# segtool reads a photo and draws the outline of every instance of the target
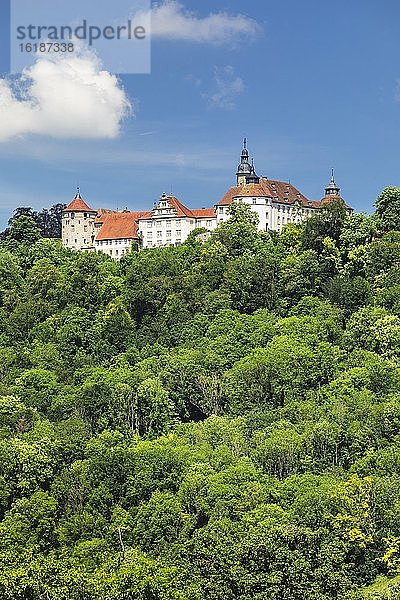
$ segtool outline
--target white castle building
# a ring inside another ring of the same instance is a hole
[[[236,185],[230,188],[223,197],[211,208],[191,209],[184,205],[175,196],[163,194],[152,210],[143,212],[115,211],[108,209],[93,210],[82,198],[79,190],[72,202],[64,209],[62,221],[62,241],[64,246],[75,250],[103,252],[118,260],[131,249],[133,242],[141,248],[149,248],[159,246],[178,245],[185,241],[190,233],[195,229],[202,228],[212,231],[220,223],[229,219],[228,207],[233,202],[243,202],[250,205],[253,211],[257,213],[259,221],[258,226],[262,231],[272,230],[280,232],[286,223],[299,223],[313,214],[334,198],[341,200],[348,211],[352,210],[343,200],[340,195],[340,189],[336,184],[333,171],[331,181],[325,189],[325,196],[319,201],[309,200],[291,184],[256,175],[253,159],[250,163],[246,139],[245,139],[236,176]]]

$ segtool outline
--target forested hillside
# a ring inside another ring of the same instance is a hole
[[[258,232],[248,206],[232,205],[230,221],[220,226],[204,244],[193,235],[182,246],[130,252],[118,264],[103,254],[86,254],[62,249],[60,241],[43,238],[29,214],[13,219],[0,251],[0,600],[319,600],[400,598],[400,293],[400,188],[387,188],[378,199],[374,215],[346,214],[341,204],[333,202],[302,226],[286,225],[281,234]]]

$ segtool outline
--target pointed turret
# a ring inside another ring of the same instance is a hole
[[[332,169],[331,179],[329,184],[325,189],[325,195],[320,202],[321,206],[323,206],[332,201],[340,200],[348,213],[350,214],[354,210],[350,206],[349,207],[340,195],[341,189],[337,184],[335,180],[334,169]]]
[[[244,138],[243,145],[243,150],[242,148],[240,163],[238,167],[236,175],[237,179],[237,185],[243,185],[247,183],[247,178],[251,173],[251,166],[249,162],[249,153],[247,149],[247,138]]]
[[[95,234],[94,229],[94,222],[98,211],[91,209],[81,196],[79,187],[78,186],[76,195],[67,207],[63,210],[62,221],[62,241],[64,246],[72,249],[81,250],[93,250]]]
[[[80,194],[80,189],[81,188],[77,187],[77,192],[74,198],[71,202],[64,210],[64,211],[73,212],[71,211],[80,212],[82,211],[96,213],[98,212],[89,207],[85,201],[83,199]]]
[[[254,158],[252,158],[251,161],[250,173],[246,178],[246,183],[249,184],[257,184],[260,182],[260,178],[257,175],[255,169],[254,162]]]
[[[334,174],[334,169],[332,169],[332,171],[331,180],[329,184],[325,189],[325,197],[332,197],[330,196],[340,197],[340,187],[336,184]]]
[[[250,165],[249,158],[249,153],[247,147],[247,138],[244,138],[243,147],[241,154],[241,160],[236,174],[237,178],[237,185],[239,186],[249,184],[258,184],[260,180],[255,171],[254,163],[254,159],[252,157]]]
[[[248,162],[249,156],[249,154],[247,148],[247,138],[244,138],[243,143],[243,147],[241,155],[242,162]]]

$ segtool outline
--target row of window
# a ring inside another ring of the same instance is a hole
[[[312,213],[312,209],[307,209],[289,206],[281,206],[279,205],[276,207],[279,213],[280,211],[284,212],[286,211],[289,212],[294,212],[300,210],[303,214],[307,214],[309,217]],[[224,214],[225,207],[221,205],[218,209],[219,214]],[[253,204],[261,203],[260,200],[262,199],[253,198],[252,201]],[[239,199],[239,202],[243,201],[243,199]],[[207,226],[208,224],[210,222],[207,222]]]
[[[157,240],[157,242],[147,242],[146,247],[149,248],[166,245],[171,246],[177,246],[181,245],[181,241],[179,240],[177,240],[174,244],[166,243],[168,244],[163,244],[162,240]]]
[[[117,249],[111,249],[103,250],[97,249],[97,253],[103,253],[108,255],[112,257],[119,258],[123,256],[125,254],[129,252],[129,248],[124,248],[119,250]]]
[[[106,251],[98,250],[98,252],[103,252],[107,254],[112,257],[112,256],[117,257],[123,256],[125,254],[129,252],[129,248],[124,248],[120,249],[107,249]]]
[[[199,221],[199,225],[204,224],[204,226],[208,227],[212,227],[212,222],[213,224],[212,220],[209,220],[205,221]]]
[[[70,225],[70,220],[67,220],[67,221],[63,223],[62,227],[65,228],[65,225]],[[71,227],[74,228],[76,222],[71,224]],[[77,223],[79,225],[81,225],[81,221],[79,219]],[[84,224],[85,229],[87,229],[87,224]]]
[[[71,213],[66,213],[64,214],[64,218],[68,218],[75,219],[75,213],[73,212]],[[89,214],[85,212],[83,215],[85,220],[87,217],[88,219]],[[69,221],[68,222],[69,224]]]
[[[158,215],[163,214],[172,214],[175,212],[174,209],[162,207],[161,208],[155,209],[154,213]]]
[[[157,220],[158,221],[147,221],[147,228],[151,228],[157,226],[159,226],[165,223],[166,226],[170,226],[174,224],[174,223],[179,226],[180,225],[182,220],[184,221],[184,219],[174,219],[176,220],[170,219],[166,219],[161,222]],[[210,219],[206,221],[206,226],[211,226],[212,224],[212,220]],[[188,221],[192,226],[195,222],[196,221],[192,219]],[[199,221],[198,218],[197,221]]]
[[[168,225],[172,225],[175,221],[175,224],[180,225],[181,221],[181,219],[174,219],[176,220],[171,219],[167,219],[162,221],[162,223],[164,223]],[[157,222],[153,221],[155,222],[149,220],[148,222],[147,220],[147,227],[150,228],[157,225],[160,225],[160,223],[157,219]]]
[[[286,223],[299,223],[301,222],[301,218],[299,217],[295,218],[287,217],[286,219]],[[279,225],[282,223],[283,226],[285,223],[285,218],[286,217],[282,216],[282,222],[281,219],[278,215],[277,220],[277,225]]]
[[[74,239],[70,241],[72,242],[70,243],[76,244],[77,246],[78,242],[78,239]],[[87,246],[88,244],[88,242],[85,238],[83,241],[83,246]],[[65,241],[65,245],[68,245],[69,241],[67,238]]]
[[[282,206],[282,207],[278,205],[277,209],[279,213],[280,212],[297,213],[301,212],[303,214],[311,215],[312,213],[312,209],[307,209],[295,207],[287,206]]]
[[[156,234],[157,234],[157,238],[162,238],[163,236],[163,232],[161,231],[157,231]],[[166,232],[166,236],[169,237],[173,236],[172,235],[172,230],[167,230]],[[147,232],[147,238],[152,240],[153,232]],[[178,239],[181,235],[181,230],[176,230],[175,233],[176,237],[178,237]]]
[[[74,232],[75,232],[75,227],[73,223],[71,226],[71,231]],[[87,225],[84,225],[83,231],[86,232],[88,231],[88,229]]]
[[[126,244],[130,243],[131,240],[126,238],[120,238],[122,239],[112,240],[104,240],[96,241],[96,245],[101,245],[99,246],[106,245],[119,245]]]

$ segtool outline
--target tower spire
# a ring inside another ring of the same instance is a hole
[[[248,163],[249,159],[249,153],[247,149],[247,139],[245,136],[243,143],[243,148],[241,154],[241,164]]]
[[[254,164],[254,159],[252,159],[250,163],[249,153],[247,147],[247,138],[245,137],[243,141],[243,148],[241,154],[240,163],[238,167],[236,175],[237,177],[237,186],[248,184],[259,183],[260,179],[256,174]]]
[[[81,199],[80,191],[80,187],[78,184],[77,189],[77,193],[75,197],[77,199]]]
[[[246,183],[246,176],[251,175],[251,167],[249,161],[249,153],[247,149],[247,138],[245,137],[243,141],[243,147],[241,153],[240,159],[240,163],[238,167],[236,175],[237,177],[237,185],[241,185]]]
[[[332,167],[331,174],[331,179],[329,184],[325,189],[325,193],[326,197],[331,196],[340,196],[340,187],[336,184],[334,170]]]

